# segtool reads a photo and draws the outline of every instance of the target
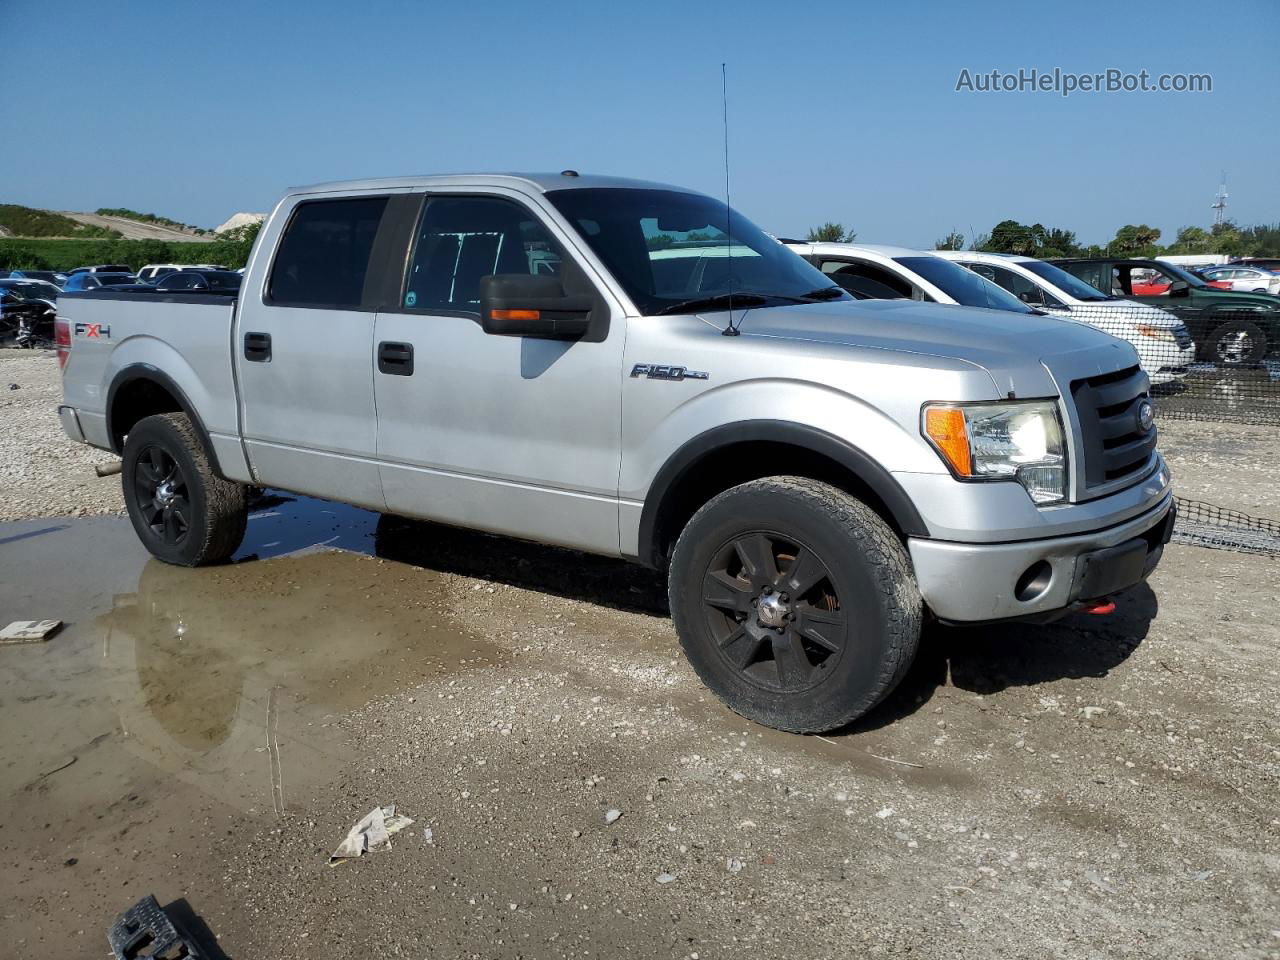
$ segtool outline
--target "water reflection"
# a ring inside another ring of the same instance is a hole
[[[349,760],[331,726],[335,717],[378,697],[448,671],[493,665],[501,658],[494,647],[470,634],[453,619],[447,593],[428,574],[352,553],[325,551],[193,571],[152,560],[145,564],[134,592],[115,596],[111,610],[98,617],[109,690],[130,748],[158,766],[199,782],[202,788],[242,805],[271,804],[279,810],[297,801],[300,786],[324,780]]]

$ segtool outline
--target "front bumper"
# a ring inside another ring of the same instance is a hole
[[[944,621],[971,622],[1028,618],[1051,619],[1051,615],[1068,612],[1076,606],[1130,588],[1145,579],[1154,569],[1172,532],[1174,511],[1171,491],[1154,507],[1140,515],[1102,530],[1071,536],[1020,542],[976,544],[914,538],[907,540],[921,595],[935,616]]]

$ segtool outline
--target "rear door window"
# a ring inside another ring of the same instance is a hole
[[[364,298],[364,288],[369,269],[370,254],[387,202],[386,196],[304,201],[296,207],[279,243],[268,286],[267,302],[279,305],[337,309],[359,308]]]

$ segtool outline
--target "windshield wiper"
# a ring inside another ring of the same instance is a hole
[[[757,294],[745,293],[721,293],[677,302],[658,309],[654,315],[662,315],[691,312],[736,306],[747,308],[761,306],[768,302],[769,298]]]
[[[798,295],[798,299],[812,301],[825,301],[839,298],[846,292],[843,287],[836,285],[820,288]]]

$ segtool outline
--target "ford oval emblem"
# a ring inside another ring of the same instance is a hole
[[[1148,401],[1144,400],[1137,409],[1137,419],[1140,430],[1146,432],[1150,430],[1154,423],[1154,412],[1152,404]]]

